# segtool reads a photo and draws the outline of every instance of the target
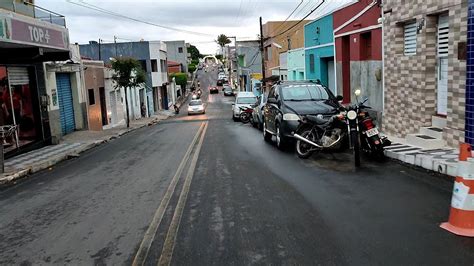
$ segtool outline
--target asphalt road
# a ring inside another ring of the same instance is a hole
[[[266,264],[289,265],[474,265],[474,240],[455,236],[439,228],[439,224],[448,219],[452,182],[394,162],[376,163],[363,160],[361,169],[355,169],[349,153],[319,154],[307,160],[300,160],[292,151],[279,152],[274,145],[264,142],[261,132],[248,125],[232,122],[230,109],[233,98],[207,94],[207,87],[215,82],[216,71],[199,73],[207,108],[206,115],[186,116],[186,106],[181,108],[181,114],[170,120],[131,133],[44,172],[35,175],[16,186],[0,191],[0,264],[32,264],[111,265],[115,264],[232,265]]]

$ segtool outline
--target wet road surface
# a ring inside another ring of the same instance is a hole
[[[474,265],[474,240],[455,236],[439,228],[439,224],[448,219],[452,182],[394,162],[375,163],[363,160],[361,169],[354,169],[350,153],[318,154],[307,160],[298,159],[293,151],[281,152],[274,145],[264,142],[261,132],[249,125],[233,122],[231,118],[232,97],[223,97],[222,92],[208,96],[207,87],[215,82],[216,71],[201,73],[200,77],[207,109],[205,115],[186,116],[187,106],[182,106],[180,115],[157,125],[140,129],[85,153],[78,158],[60,164],[52,169],[35,175],[16,186],[0,190],[0,264],[34,264],[111,265],[115,264],[232,265],[266,264],[295,265]]]

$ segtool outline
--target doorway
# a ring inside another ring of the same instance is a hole
[[[343,37],[342,38],[342,76],[343,98],[343,103],[350,103],[351,101],[350,75],[350,36],[345,36]]]
[[[334,59],[333,58],[329,58],[327,62],[327,74],[328,88],[335,94],[336,94],[335,81],[334,63]]]
[[[102,122],[102,126],[108,125],[108,120],[107,111],[106,100],[105,89],[104,87],[100,87],[99,90],[99,95],[101,114]]]
[[[437,115],[447,116],[448,94],[448,58],[449,30],[449,20],[447,15],[442,15],[438,17],[437,44],[437,55],[438,59],[437,76]]]

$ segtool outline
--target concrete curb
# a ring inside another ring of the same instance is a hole
[[[69,159],[72,157],[79,157],[81,153],[83,153],[95,147],[99,146],[112,140],[120,137],[138,129],[158,124],[162,120],[170,118],[168,117],[162,119],[156,118],[148,123],[129,128],[118,133],[114,135],[110,136],[103,140],[97,140],[87,144],[82,145],[72,151],[65,154],[58,155],[51,158],[45,162],[38,163],[31,166],[25,169],[18,170],[17,172],[11,173],[5,173],[2,178],[0,175],[0,187],[14,185],[18,181],[30,175],[49,168],[61,162]]]

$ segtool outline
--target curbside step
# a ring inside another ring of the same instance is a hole
[[[408,144],[413,146],[420,147],[426,149],[438,149],[446,146],[446,144],[444,140],[431,137],[431,136],[419,134],[410,134],[406,136],[407,145]]]

